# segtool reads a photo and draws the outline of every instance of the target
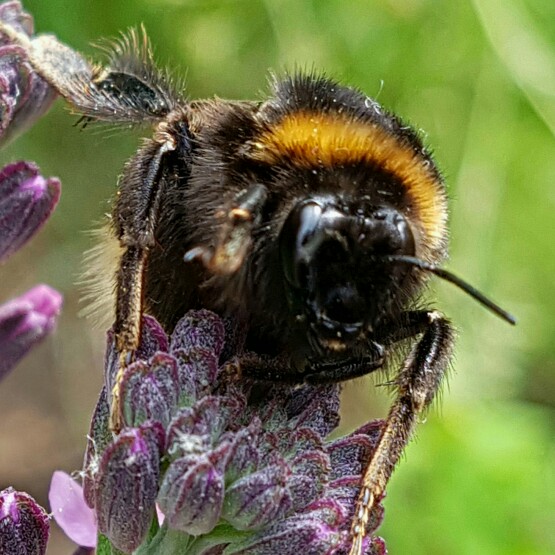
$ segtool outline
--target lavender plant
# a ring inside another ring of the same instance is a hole
[[[54,518],[84,553],[95,548],[100,555],[111,553],[213,555],[298,555],[340,555],[349,552],[349,528],[362,471],[374,448],[381,422],[372,422],[342,439],[329,439],[339,420],[338,386],[271,386],[241,379],[236,362],[242,346],[234,340],[233,325],[202,309],[186,314],[169,337],[153,318],[144,316],[140,346],[133,363],[126,370],[121,389],[124,429],[116,436],[109,429],[110,397],[118,363],[113,337],[109,332],[104,385],[92,418],[83,472],[83,489],[66,474],[55,473],[50,490],[50,502]],[[44,223],[58,200],[60,188],[58,180],[42,178],[34,165],[22,162],[7,166],[0,175],[0,256],[8,256],[28,240]],[[5,143],[47,109],[56,93],[28,65],[23,49],[0,36],[0,134]],[[52,329],[62,298],[44,285],[0,308],[0,352],[4,375],[32,345]],[[28,495],[9,488],[0,493],[0,553],[44,554],[49,533],[46,514]],[[0,4],[0,20],[31,36],[32,20],[17,1]],[[365,554],[386,554],[384,542],[373,534],[382,520],[382,507],[378,506],[367,530]]]

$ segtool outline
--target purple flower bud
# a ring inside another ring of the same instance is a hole
[[[291,392],[291,397],[287,405],[287,414],[290,419],[289,426],[290,429],[297,429],[303,427],[310,428],[316,431],[321,437],[325,437],[339,425],[339,390],[336,384],[326,386],[316,387],[307,386],[295,389]]]
[[[48,110],[56,96],[55,90],[34,71],[27,59],[24,49],[10,41],[7,37],[0,35],[0,144],[4,144],[25,130]],[[16,30],[28,36],[33,35],[33,21],[30,15],[22,11],[21,5],[17,0],[0,5],[0,21],[9,25]]]
[[[328,451],[333,469],[330,478],[333,479],[349,476],[360,476],[366,464],[375,448],[377,437],[373,438],[355,432],[352,434],[334,441],[327,446]]]
[[[388,553],[385,542],[382,537],[376,536],[369,539],[369,544],[365,553],[365,555],[387,555]]]
[[[152,316],[144,315],[142,319],[141,334],[139,347],[135,354],[135,360],[147,360],[159,351],[166,352],[168,349],[168,337],[158,322]],[[114,334],[111,329],[107,335],[107,348],[105,358],[105,383],[107,391],[112,391],[113,385],[113,380],[117,373],[119,366],[119,356],[115,346]]]
[[[174,461],[167,470],[161,486],[158,501],[160,507],[166,518],[169,528],[179,530],[191,535],[197,535],[210,533],[220,519],[224,495],[224,482],[222,473],[218,471],[205,454],[198,454],[183,457]]]
[[[188,352],[195,349],[200,348],[210,351],[217,357],[221,354],[224,343],[224,326],[220,318],[215,314],[207,310],[198,310],[187,313],[177,324],[172,335],[172,352],[182,349]]]
[[[46,547],[49,536],[49,525],[48,516],[44,509],[38,505],[28,493],[15,491],[12,487],[0,491],[0,553],[4,554],[35,555],[43,555],[46,551]]]
[[[177,364],[174,358],[168,354],[159,352],[147,362],[139,360],[128,367],[124,375],[120,388],[124,417],[124,421],[127,426],[137,426],[148,420],[160,422],[164,427],[168,425],[176,408],[179,395],[178,384]]]
[[[0,307],[0,380],[26,354],[29,349],[39,342],[54,328],[62,303],[62,297],[58,292],[45,285],[38,285],[19,297],[9,301]]]
[[[250,474],[258,468],[260,457],[258,446],[261,429],[260,421],[255,420],[247,427],[243,428],[234,434],[226,454],[225,471],[226,482],[231,483],[236,481],[242,476]]]
[[[61,187],[59,180],[52,178],[46,179],[39,174],[39,170],[34,164],[26,162],[17,162],[4,167],[0,174],[0,261],[5,259],[16,251],[34,235],[44,224],[54,209],[59,199]]]
[[[201,439],[208,445],[212,445],[226,429],[230,428],[233,420],[237,420],[243,405],[240,399],[227,398],[212,396],[207,396],[198,401],[193,407],[181,409],[176,415],[168,428],[167,435],[167,451],[173,459],[190,454],[191,445],[191,438],[195,437]]]
[[[182,349],[172,350],[173,354],[177,358],[181,395],[181,404],[190,404],[210,392],[215,382],[219,372],[218,359],[214,352],[199,347],[188,351]]]
[[[97,538],[97,528],[95,514],[86,504],[83,494],[83,488],[64,471],[54,471],[52,478],[49,493],[49,502],[53,516],[57,523],[69,538],[79,546],[92,548],[96,546]]]
[[[291,495],[287,486],[287,482],[291,472],[285,461],[277,461],[275,465],[268,466],[256,472],[242,477],[229,486],[226,490],[223,513],[223,518],[239,530],[247,530],[260,528],[273,522],[282,519],[290,510],[292,506]]]
[[[289,481],[288,486],[292,496],[294,510],[299,511],[318,498],[324,491],[331,470],[329,457],[325,453],[316,450],[302,453],[295,458],[291,463],[292,475]]]
[[[311,512],[299,514],[276,522],[258,533],[251,536],[242,541],[233,544],[225,550],[226,555],[273,555],[278,553],[282,555],[330,555],[339,553],[338,549],[342,548],[346,541],[346,534],[337,530],[338,524],[344,520],[343,509],[332,501],[325,501],[315,505]]]
[[[126,553],[130,553],[140,545],[148,531],[155,512],[155,501],[158,491],[158,485],[160,474],[160,459],[164,444],[164,429],[159,423],[146,422],[138,428],[124,429],[112,444],[107,447],[102,456],[96,482],[95,495],[95,504],[99,530],[108,537],[114,546]]]
[[[106,389],[103,387],[99,396],[91,422],[88,436],[87,447],[85,453],[84,464],[83,492],[85,501],[90,508],[94,508],[96,494],[95,494],[97,474],[99,469],[100,461],[103,452],[113,439],[113,435],[110,430],[109,426],[110,418],[110,408],[108,404]]]

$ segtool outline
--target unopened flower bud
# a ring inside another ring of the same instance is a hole
[[[139,360],[129,366],[126,370],[120,386],[120,393],[123,407],[124,421],[127,426],[137,426],[148,420],[160,422],[164,427],[168,425],[175,410],[179,396],[177,367],[175,359],[166,353],[157,353],[148,362]]]
[[[0,491],[0,553],[4,554],[33,555],[43,555],[46,551],[46,547],[49,536],[49,523],[47,513],[31,496],[24,492],[19,492],[10,487]]]
[[[247,530],[260,528],[284,517],[290,510],[292,506],[291,495],[287,486],[290,470],[284,461],[276,461],[276,464],[271,465],[239,479],[227,488],[223,514],[224,519],[232,524],[237,530]]]
[[[36,344],[42,340],[54,327],[61,308],[62,298],[58,292],[45,285],[40,285],[33,288],[21,296],[9,301],[0,307],[0,379]]]
[[[52,178],[47,179],[41,176],[38,169],[34,164],[26,162],[18,162],[5,166],[0,173],[0,261],[5,259],[15,252],[33,236],[44,224],[54,209],[59,199],[61,187],[59,180]]]
[[[183,457],[172,462],[165,475],[159,493],[158,502],[168,524],[169,528],[181,531],[191,535],[197,535],[209,533],[213,529],[220,519],[224,493],[224,482],[222,473],[216,469],[206,454],[197,454]]]
[[[29,127],[49,109],[56,96],[55,90],[33,70],[29,62],[24,48],[10,40],[7,36],[0,34],[0,145],[5,144]],[[22,11],[20,1],[11,1],[0,5],[0,21],[8,25],[18,32],[29,37],[33,34],[33,21],[30,15]]]
[[[160,459],[165,440],[163,427],[158,423],[147,422],[137,428],[124,429],[112,444],[107,447],[102,456],[96,480],[95,495],[95,504],[99,530],[109,538],[113,545],[125,553],[130,553],[138,547],[144,539],[148,531],[155,512],[155,501],[158,491],[158,485],[160,474]]]

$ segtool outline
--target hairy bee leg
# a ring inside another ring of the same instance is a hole
[[[376,340],[386,346],[391,345],[402,340],[414,337],[428,330],[430,318],[429,317],[430,311],[418,310],[414,311],[406,311],[401,314],[400,317],[391,322],[385,322],[380,328],[375,330]]]
[[[374,506],[382,497],[387,483],[404,449],[411,437],[419,417],[432,401],[439,388],[452,352],[454,333],[451,323],[436,311],[423,312],[428,321],[428,326],[422,337],[410,354],[395,381],[397,389],[397,398],[391,407],[373,455],[367,466],[362,480],[361,489],[355,508],[355,514],[351,528],[352,544],[349,555],[362,555],[363,542],[370,514]]]
[[[302,375],[291,371],[291,362],[289,358],[285,356],[267,357],[251,352],[241,354],[236,363],[239,376],[259,381],[289,384],[295,384],[302,383]]]
[[[260,222],[262,209],[266,201],[268,193],[266,187],[260,184],[254,184],[248,189],[238,194],[228,212],[223,211],[217,215],[225,219],[214,249],[201,246],[192,249],[185,254],[185,261],[200,259],[206,268],[217,274],[223,275],[233,273],[241,267],[252,243],[252,229]]]
[[[374,353],[364,357],[338,362],[329,362],[310,366],[308,372],[291,372],[291,362],[288,358],[279,356],[271,358],[261,356],[254,353],[247,353],[241,356],[238,364],[240,375],[258,381],[295,384],[304,383],[315,385],[320,385],[339,382],[362,376],[380,368],[383,364],[383,348],[376,343]]]
[[[126,165],[120,185],[118,200],[116,205],[114,221],[116,234],[125,250],[120,261],[116,285],[116,314],[114,328],[116,347],[119,354],[119,367],[113,381],[110,420],[111,429],[115,432],[119,432],[123,426],[120,399],[120,387],[125,369],[132,360],[140,341],[144,275],[149,251],[155,244],[154,231],[163,189],[160,182],[162,160],[165,154],[176,148],[172,138],[168,136],[164,141],[148,141]]]

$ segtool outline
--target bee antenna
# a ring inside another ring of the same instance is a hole
[[[431,273],[455,285],[480,303],[495,314],[512,325],[516,324],[516,318],[511,314],[503,309],[471,285],[449,271],[439,268],[420,259],[415,257],[404,255],[389,255],[384,257],[387,261],[397,263],[402,263],[414,266]]]

